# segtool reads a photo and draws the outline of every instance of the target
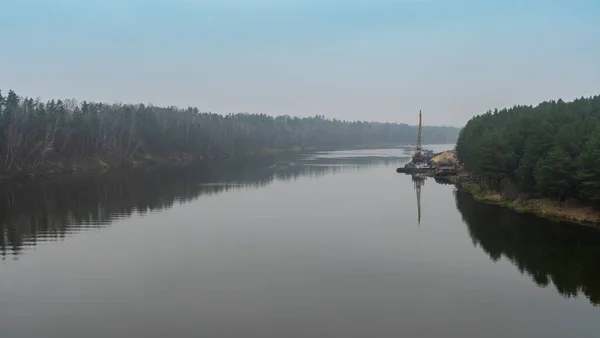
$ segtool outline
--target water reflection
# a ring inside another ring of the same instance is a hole
[[[427,179],[427,176],[413,173],[414,174],[404,174],[406,175],[410,175],[413,183],[413,187],[415,191],[416,196],[417,212],[417,217],[418,225],[420,225],[421,219],[421,191]]]
[[[567,224],[554,223],[531,215],[519,214],[497,206],[478,203],[466,192],[456,191],[456,205],[467,227],[474,244],[480,246],[495,262],[502,257],[508,258],[522,273],[527,273],[538,286],[545,287],[552,283],[560,294],[566,297],[574,297],[581,293],[587,297],[593,305],[600,305],[600,246],[600,230]]]
[[[416,174],[412,174],[411,177],[416,193],[417,205],[418,225],[420,225],[421,217],[421,189],[423,185],[424,185],[427,178],[426,176]]]
[[[303,177],[319,178],[325,175],[345,171],[358,170],[375,165],[396,165],[402,159],[391,157],[337,157],[327,153],[315,157],[273,158],[266,160],[238,163],[231,163],[207,166],[167,167],[134,170],[110,171],[102,175],[94,174],[55,178],[50,180],[33,180],[7,182],[0,186],[0,257],[4,260],[8,257],[17,258],[25,248],[34,246],[39,242],[61,239],[84,230],[101,228],[121,218],[128,217],[135,213],[144,214],[168,209],[176,203],[184,203],[195,199],[202,195],[211,195],[235,189],[259,188],[278,180],[293,180]]]

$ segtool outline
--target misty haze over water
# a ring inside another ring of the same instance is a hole
[[[600,301],[599,233],[592,229],[561,225],[475,202],[468,194],[455,191],[454,187],[394,172],[410,159],[407,149],[366,150],[326,152],[251,162],[241,166],[163,168],[110,172],[105,174],[18,182],[5,186],[0,208],[0,334],[4,337],[162,337],[166,336],[247,337],[396,337],[400,336],[489,337],[597,337],[595,322]],[[416,186],[421,186],[421,220],[417,219]],[[436,145],[433,150],[449,150],[453,145]]]

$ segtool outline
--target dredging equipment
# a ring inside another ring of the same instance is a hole
[[[422,149],[422,113],[419,109],[419,121],[416,147],[412,157],[411,161],[407,163],[404,167],[400,167],[395,170],[399,173],[410,173],[433,172],[435,169],[435,165],[431,160],[433,156],[433,151],[427,151]]]

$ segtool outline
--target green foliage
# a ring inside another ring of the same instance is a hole
[[[546,154],[553,146],[554,142],[552,134],[552,128],[547,121],[543,121],[540,123],[532,124],[530,128],[531,132],[524,141],[524,146],[521,153],[520,163],[516,171],[517,179],[522,188],[526,190],[532,190],[535,185],[535,180],[533,175],[535,167],[540,158],[540,154]],[[516,148],[519,149],[517,144]]]
[[[594,131],[600,123],[600,95],[588,98],[580,98],[568,103],[561,100],[543,102],[536,106],[517,106],[476,116],[469,121],[459,134],[456,148],[458,157],[468,170],[478,173],[506,174],[514,179],[522,189],[558,199],[574,197],[600,202],[600,131]]]
[[[482,141],[478,150],[478,162],[477,168],[482,171],[494,173],[509,173],[513,165],[515,155],[512,149],[510,148],[506,138],[501,132],[495,130],[485,133],[482,138]]]
[[[580,186],[581,194],[588,199],[596,203],[600,204],[600,125],[585,144],[581,153],[578,159],[579,170],[578,173],[578,179],[581,181]]]
[[[564,198],[569,193],[571,193],[574,187],[575,175],[575,165],[573,159],[568,152],[560,148],[554,148],[539,160],[534,170],[534,178],[536,182],[538,190],[549,196],[555,197],[558,199]]]
[[[383,144],[413,144],[417,138],[417,127],[404,124],[380,123],[357,121],[342,121],[319,116],[302,118],[285,115],[274,117],[263,114],[249,114],[245,113],[222,115],[200,111],[196,108],[157,107],[143,104],[108,104],[85,102],[79,103],[72,100],[52,100],[45,103],[29,98],[20,98],[11,89],[6,96],[0,95],[0,173],[15,170],[33,170],[53,159],[59,161],[98,155],[116,158],[134,158],[149,155],[170,155],[184,153],[195,157],[216,158],[262,152],[266,149],[321,148],[335,148]],[[423,127],[424,143],[451,143],[456,141],[458,129],[453,127]]]

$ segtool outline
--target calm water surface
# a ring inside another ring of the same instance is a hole
[[[409,160],[401,148],[320,153],[294,158],[283,158],[232,166],[157,169],[4,184],[0,193],[0,337],[265,337],[600,337],[600,234],[596,230],[544,221],[475,202],[469,195],[457,191],[451,186],[396,173],[394,169]],[[417,190],[420,190],[420,216],[417,204]],[[451,146],[436,146],[441,151]]]

